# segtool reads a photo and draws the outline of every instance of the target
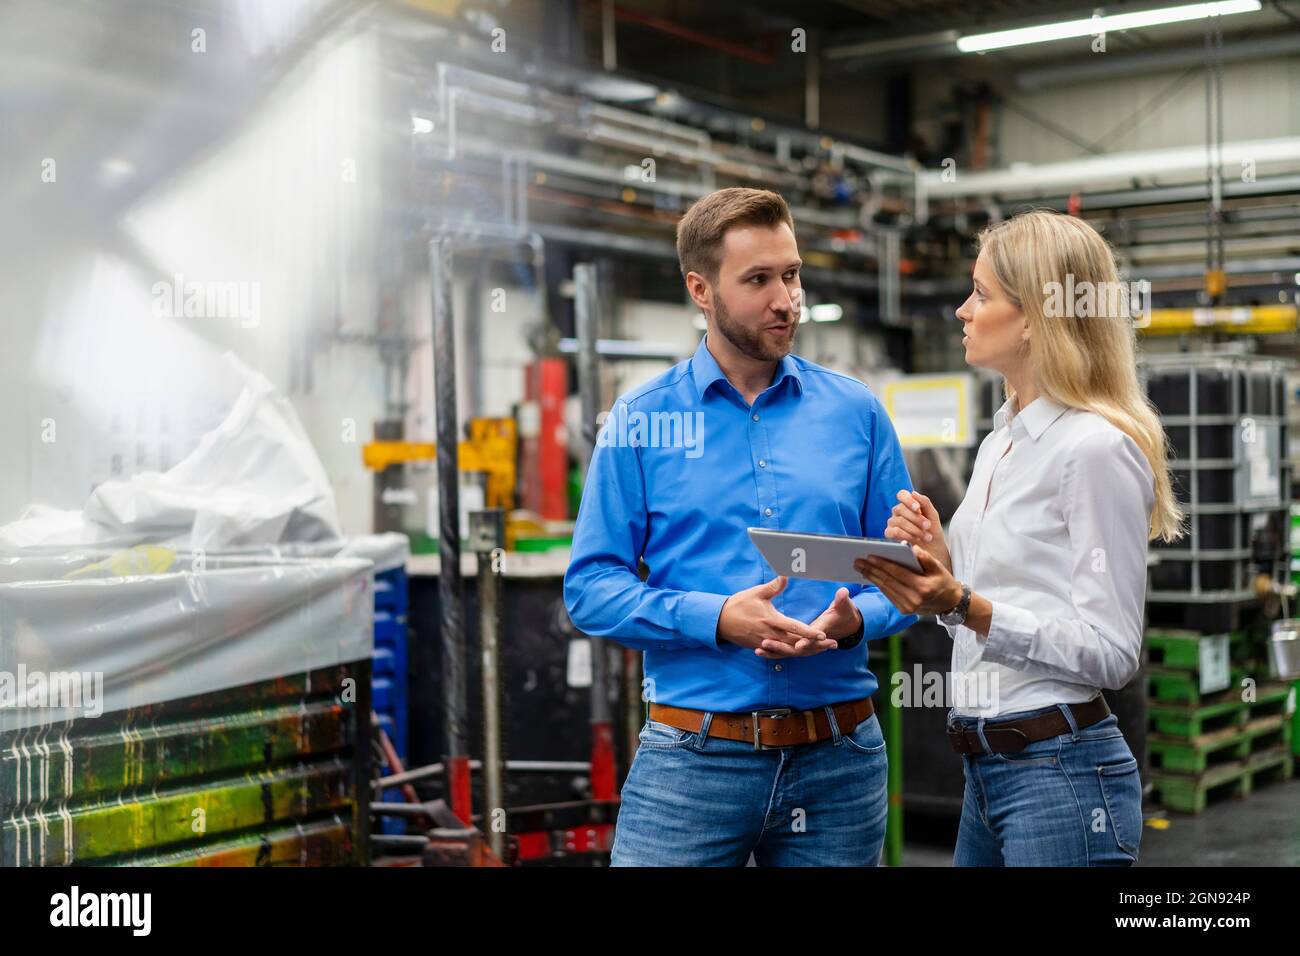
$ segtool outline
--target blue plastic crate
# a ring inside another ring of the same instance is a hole
[[[404,568],[398,567],[375,575],[375,610],[386,610],[404,619],[408,609],[408,591],[407,576]]]
[[[395,568],[375,575],[373,682],[373,705],[379,724],[404,763],[408,758],[409,711],[408,706],[408,632],[406,618],[409,602],[407,577],[404,568]],[[385,818],[380,825],[383,833],[398,834],[405,832],[405,822],[399,818]],[[384,790],[382,800],[400,803],[403,798],[399,789]]]

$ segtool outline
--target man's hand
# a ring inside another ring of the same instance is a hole
[[[822,628],[808,625],[777,612],[771,600],[783,591],[787,583],[786,576],[778,576],[771,581],[733,594],[724,604],[718,622],[718,639],[753,649],[756,655],[763,657],[782,657],[809,656],[838,646]]]
[[[848,589],[841,587],[837,591],[828,608],[812,622],[810,626],[824,631],[829,638],[837,641],[855,636],[864,625],[861,615],[856,606],[851,601]]]

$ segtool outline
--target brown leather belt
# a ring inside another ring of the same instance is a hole
[[[714,712],[707,736],[750,742],[756,750],[785,747],[831,739],[833,735],[825,710],[821,708],[798,711],[787,708],[773,708],[746,713]],[[706,711],[651,703],[649,710],[650,719],[690,732],[699,733]],[[831,705],[841,735],[851,734],[858,724],[870,717],[874,709],[870,697]]]
[[[1059,708],[1038,716],[1004,722],[984,724],[984,734],[992,753],[1013,753],[1021,751],[1029,743],[1071,732],[1071,726]],[[1103,696],[1099,696],[1092,701],[1082,704],[1067,704],[1078,728],[1082,729],[1105,719],[1111,712]],[[986,752],[975,729],[962,729],[952,722],[947,731],[949,742],[957,754],[982,754]]]

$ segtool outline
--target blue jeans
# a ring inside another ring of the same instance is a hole
[[[962,754],[965,777],[963,808],[954,858],[954,866],[1131,866],[1136,863],[1142,830],[1141,785],[1137,762],[1121,732],[1114,714],[1080,731],[1066,708],[1059,707],[1070,723],[1072,731],[1029,744],[1017,754]],[[995,726],[998,722],[1046,713],[1058,707],[1050,707],[986,719],[949,715],[949,719],[969,730]]]
[[[611,862],[613,866],[746,866],[752,851],[759,866],[878,866],[887,818],[887,759],[881,727],[874,713],[850,734],[841,734],[828,706],[832,738],[820,742],[756,751],[751,743],[706,736],[713,714],[706,714],[700,733],[689,732],[650,720],[641,729],[639,746],[622,791]]]

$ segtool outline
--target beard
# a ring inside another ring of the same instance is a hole
[[[715,318],[719,332],[730,344],[747,357],[759,361],[779,361],[789,354],[799,325],[798,319],[792,316],[788,334],[781,340],[775,340],[760,330],[753,330],[731,317],[715,288],[713,297],[715,304]]]

